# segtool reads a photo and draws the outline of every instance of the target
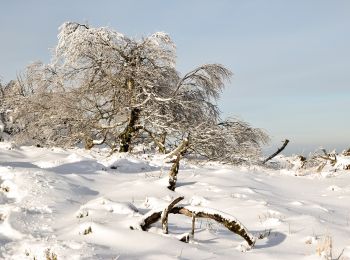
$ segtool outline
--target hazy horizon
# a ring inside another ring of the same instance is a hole
[[[279,147],[286,138],[291,140],[284,153],[308,153],[322,146],[327,149],[335,148],[339,151],[350,147],[350,138],[348,131],[350,124],[347,113],[350,96],[350,30],[349,1],[260,1],[178,1],[174,2],[156,1],[101,1],[97,2],[77,1],[15,1],[1,1],[0,8],[0,29],[2,36],[0,43],[0,74],[3,84],[12,79],[30,63],[37,60],[50,61],[50,50],[57,42],[57,28],[65,21],[87,22],[93,27],[108,26],[129,36],[138,37],[160,31],[168,32],[177,46],[178,56],[178,70],[184,73],[192,68],[204,63],[221,63],[231,69],[234,75],[223,94],[219,104],[224,116],[236,116],[249,122],[254,126],[263,128],[271,135],[272,141],[267,150],[272,151]]]

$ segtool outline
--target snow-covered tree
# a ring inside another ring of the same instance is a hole
[[[96,144],[106,143],[113,147],[120,145],[120,152],[128,151],[133,135],[141,129],[139,123],[144,117],[144,108],[158,100],[164,99],[164,95],[171,92],[166,90],[177,81],[177,73],[175,69],[175,47],[168,35],[161,33],[154,34],[141,40],[134,40],[108,28],[90,28],[86,25],[74,23],[65,23],[60,28],[59,41],[54,53],[53,61],[50,65],[34,64],[28,67],[26,74],[22,83],[27,86],[32,86],[33,92],[21,100],[20,108],[16,114],[19,121],[24,121],[25,128],[22,134],[27,132],[28,139],[33,139],[33,135],[31,125],[36,127],[43,142],[47,144],[63,144],[70,145],[80,140],[85,142],[85,146],[89,148]]]
[[[236,164],[255,162],[258,160],[261,155],[261,147],[269,141],[268,135],[261,129],[252,127],[245,121],[231,119],[220,122],[210,121],[204,122],[189,128],[185,129],[187,134],[183,133],[184,138],[180,141],[178,146],[169,154],[169,157],[175,157],[169,173],[169,189],[174,190],[176,186],[178,172],[181,158],[185,155],[189,153],[200,156],[205,159],[227,163]]]
[[[22,92],[21,87],[16,80],[12,80],[5,84],[0,86],[0,115],[2,135],[1,137],[2,139],[7,135],[12,135],[16,134],[19,130],[19,126],[13,123],[13,112],[18,105],[18,99],[22,96]]]
[[[95,28],[76,23],[68,22],[59,27],[58,43],[54,51],[51,64],[35,63],[29,66],[22,79],[17,82],[19,89],[17,107],[14,114],[18,124],[21,125],[20,140],[33,140],[44,145],[71,145],[84,141],[86,149],[98,144],[107,144],[114,150],[125,152],[129,151],[131,145],[147,139],[155,144],[161,152],[170,152],[180,160],[180,156],[190,152],[214,160],[218,159],[235,163],[258,154],[261,146],[268,138],[261,130],[252,128],[247,123],[240,121],[221,121],[216,102],[224,87],[225,81],[230,78],[231,72],[221,64],[204,64],[194,69],[183,76],[176,70],[175,62],[176,54],[175,46],[168,34],[159,32],[141,39],[133,39],[107,27]]]
[[[59,40],[54,57],[54,65],[64,77],[66,82],[65,87],[79,91],[81,100],[80,105],[101,120],[96,125],[96,130],[104,132],[112,146],[119,144],[119,151],[124,152],[128,151],[133,137],[140,129],[154,105],[160,102],[164,102],[170,92],[170,88],[178,81],[178,75],[175,68],[175,46],[168,35],[164,33],[156,33],[140,40],[135,40],[108,28],[93,28],[75,23],[65,23],[60,28]]]

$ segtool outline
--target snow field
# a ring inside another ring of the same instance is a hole
[[[57,255],[58,259],[320,259],[329,255],[329,238],[331,238],[333,258],[350,259],[350,174],[346,171],[339,171],[336,175],[325,177],[319,175],[295,176],[284,171],[263,169],[258,167],[240,168],[211,163],[195,165],[187,161],[183,163],[178,176],[178,187],[175,193],[167,189],[167,171],[169,167],[160,156],[116,154],[108,157],[108,151],[71,149],[24,147],[14,148],[6,142],[0,144],[0,259],[45,259],[48,252]],[[191,218],[169,214],[169,235],[163,235],[159,222],[147,232],[129,229],[148,212],[156,207],[163,208],[178,195],[186,197],[181,203],[193,209],[200,207],[211,208],[237,218],[251,232],[259,238],[254,248],[248,251],[244,240],[215,222],[197,218],[194,238],[187,244],[180,241],[175,237],[191,231]]]

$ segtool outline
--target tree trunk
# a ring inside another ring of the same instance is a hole
[[[177,176],[179,168],[181,156],[181,154],[178,154],[170,170],[169,175],[169,186],[168,184],[167,188],[173,191],[175,191],[177,180]]]
[[[128,152],[130,147],[130,144],[132,140],[133,134],[137,131],[135,127],[136,124],[139,119],[139,115],[141,110],[138,108],[134,108],[131,110],[130,117],[128,123],[128,124],[125,129],[119,136],[120,143],[119,152]]]
[[[165,144],[166,138],[167,133],[165,132],[161,134],[160,137],[159,143],[158,146],[159,152],[165,154],[166,152]]]
[[[84,147],[86,150],[90,150],[94,145],[92,138],[88,137],[85,137],[84,143]]]
[[[176,154],[176,158],[174,161],[169,173],[169,185],[167,188],[173,191],[176,189],[177,176],[179,169],[181,157],[186,153],[189,146],[189,142],[188,138],[185,138],[181,144],[172,152],[166,157],[175,156]]]

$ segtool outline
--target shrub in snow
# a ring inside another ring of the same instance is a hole
[[[325,149],[321,149],[313,153],[306,157],[299,155],[292,156],[288,157],[282,156],[276,157],[273,161],[268,163],[268,166],[281,169],[288,169],[301,174],[310,173],[324,173],[335,172],[345,170],[350,170],[350,154],[347,150],[339,154],[335,151],[330,152],[328,153]]]

